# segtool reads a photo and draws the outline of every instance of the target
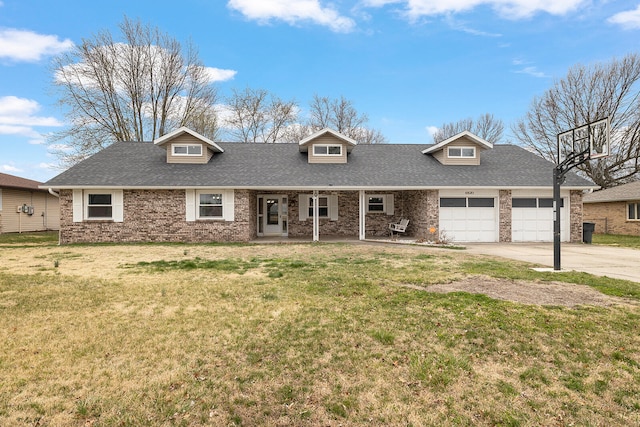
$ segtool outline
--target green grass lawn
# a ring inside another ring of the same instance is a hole
[[[640,236],[615,235],[607,234],[594,234],[592,238],[592,243],[595,244],[615,246],[626,247],[640,249]]]
[[[640,284],[573,273],[535,273],[525,263],[497,261],[453,251],[408,247],[336,244],[296,245],[135,245],[5,248],[0,251],[0,403],[0,425],[152,426],[247,425],[401,425],[405,426],[480,425],[490,426],[589,425],[627,426],[640,424]],[[466,293],[433,294],[418,288],[465,278],[491,276],[535,281],[558,280],[604,288],[610,295],[628,295],[628,303],[603,307],[587,306],[573,308],[519,304]]]
[[[54,244],[58,244],[58,231],[48,231],[44,232],[14,233],[0,234],[0,245],[31,245]]]

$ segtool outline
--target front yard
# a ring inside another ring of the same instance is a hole
[[[472,256],[460,251],[420,247],[363,244],[183,245],[137,245],[57,246],[48,242],[32,244],[0,243],[0,422],[0,426],[45,425],[368,425],[640,425],[640,284],[576,273],[536,273],[525,264]],[[549,293],[579,295],[574,299],[544,300]]]

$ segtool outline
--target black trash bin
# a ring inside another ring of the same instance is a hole
[[[587,244],[591,244],[592,242],[592,237],[595,230],[595,223],[588,222],[584,222],[583,225],[583,242]]]

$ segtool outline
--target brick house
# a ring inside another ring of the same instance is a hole
[[[43,183],[7,174],[0,173],[0,233],[25,232],[55,230],[59,229],[59,199],[46,190],[38,187]]]
[[[450,240],[464,242],[553,241],[552,178],[553,164],[517,146],[492,144],[468,132],[463,132],[438,144],[421,145],[409,144],[358,145],[353,140],[330,129],[324,129],[296,143],[266,144],[216,143],[185,127],[150,142],[125,142],[115,143],[42,185],[59,192],[61,215],[60,243],[168,241],[200,242],[219,241],[248,241],[265,236],[302,237],[317,241],[323,236],[342,236],[363,239],[375,236],[388,236],[388,225],[404,218],[409,220],[408,235],[423,239],[444,232]],[[562,240],[580,242],[582,233],[582,193],[596,186],[574,174],[569,174],[562,189]]]
[[[637,181],[611,188],[602,190],[584,195],[584,220],[596,224],[595,232],[603,234],[615,234],[640,236],[640,181]]]

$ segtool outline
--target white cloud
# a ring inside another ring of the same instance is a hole
[[[79,63],[68,64],[55,71],[54,77],[56,82],[62,84],[68,83],[89,88],[98,88],[99,86],[94,76],[95,74],[90,66],[85,62],[77,62]],[[130,53],[131,49],[135,49],[130,45],[122,43],[115,43],[113,47],[101,46],[97,48],[101,55],[107,56],[119,69],[125,69],[120,75],[126,75],[126,65],[123,61],[118,60],[117,57],[127,57]],[[151,51],[150,62],[146,52],[140,52],[140,55],[144,56],[145,63],[151,62],[151,66],[159,73],[167,69],[163,65],[164,61],[169,61],[169,53],[164,48],[156,46],[152,46]],[[233,79],[237,73],[235,70],[223,69],[212,67],[201,67],[211,83],[221,81],[225,81]],[[116,79],[115,84],[116,89],[123,90],[124,86],[120,79]]]
[[[55,163],[50,163],[42,162],[38,164],[38,168],[40,169],[49,170],[56,170],[60,169],[60,165]]]
[[[489,32],[475,29],[468,26],[465,22],[457,20],[452,17],[447,17],[446,21],[447,21],[450,27],[456,30],[470,34],[475,36],[490,37],[495,38],[502,37],[502,34]]]
[[[11,165],[3,164],[5,165],[0,165],[0,170],[4,171],[5,172],[23,172],[22,170],[18,168]]]
[[[13,135],[25,137],[30,138],[35,141],[44,140],[43,136],[32,128],[27,126],[8,125],[4,125],[0,124],[0,135]]]
[[[640,29],[640,6],[639,4],[635,10],[630,10],[618,13],[612,16],[607,21],[614,24],[622,25],[621,26],[626,29]]]
[[[363,0],[364,6],[381,7],[390,4],[405,3],[405,13],[410,19],[415,20],[424,16],[444,15],[469,11],[480,6],[490,6],[501,16],[512,19],[526,18],[538,13],[543,12],[555,15],[563,15],[577,8],[589,0]]]
[[[427,126],[426,129],[429,135],[432,137],[439,131],[439,128],[436,126]]]
[[[14,135],[29,138],[29,144],[42,144],[46,141],[43,134],[35,130],[34,127],[58,127],[63,125],[58,119],[52,117],[37,116],[41,106],[36,101],[28,99],[11,96],[0,97],[0,135]]]
[[[0,29],[0,58],[4,58],[16,61],[35,62],[40,60],[45,56],[55,55],[70,49],[75,45],[70,39],[60,40],[58,36],[40,34],[30,31],[14,29]]]
[[[211,82],[224,81],[232,80],[238,72],[234,70],[222,69],[211,67],[205,67],[206,72],[209,76]]]
[[[525,74],[538,78],[544,78],[549,77],[543,72],[537,69],[537,67],[533,66],[527,66],[515,71],[515,73],[524,74]]]
[[[53,117],[47,117],[37,116],[36,113],[40,110],[40,106],[38,102],[33,100],[11,96],[0,97],[0,125],[37,126],[44,126],[53,127],[62,126],[62,123]]]
[[[319,25],[325,26],[336,32],[349,32],[355,29],[355,23],[353,19],[343,16],[336,10],[330,6],[324,7],[320,4],[320,0],[228,0],[228,7],[241,13],[249,19],[263,23],[267,23],[273,19],[277,20],[281,20],[290,24],[295,25],[305,21],[313,22]]]

